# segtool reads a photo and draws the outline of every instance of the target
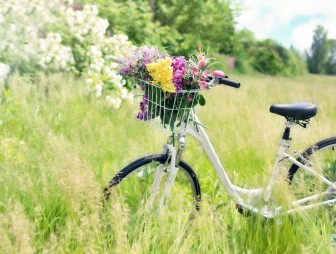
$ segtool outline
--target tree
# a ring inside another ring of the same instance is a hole
[[[332,40],[328,40],[328,58],[326,66],[326,73],[332,75],[336,75],[336,40],[334,39],[330,39]]]
[[[283,75],[287,76],[296,75],[304,73],[306,68],[305,66],[303,57],[292,47],[288,50],[277,42],[270,39],[265,39],[267,40],[259,41],[249,49],[250,54],[249,55],[252,67],[257,71],[263,73],[271,75]]]
[[[171,53],[178,55],[187,55],[197,48],[200,43],[206,48],[213,52],[230,53],[233,51],[234,23],[234,18],[230,1],[210,0],[206,1],[196,0],[172,0],[168,1],[162,0],[149,0],[151,11],[153,17],[152,21],[160,26],[156,29],[156,34],[160,34],[162,45]]]
[[[234,14],[229,0],[209,0],[205,1],[199,0],[151,0],[147,1],[137,0],[116,0],[112,1],[100,0],[80,0],[82,1],[98,5],[100,11],[99,15],[108,20],[110,25],[109,30],[114,34],[120,32],[127,34],[129,38],[137,44],[150,44],[165,47],[170,54],[177,55],[187,55],[196,49],[200,43],[207,49],[212,52],[218,52],[228,54],[233,52],[234,44]]]
[[[287,63],[286,64],[286,69],[287,75],[298,75],[302,74],[307,73],[307,67],[305,59],[303,55],[292,46],[291,46],[289,50],[289,58]]]
[[[284,67],[283,62],[280,55],[278,51],[278,45],[274,41],[270,39],[266,39],[266,40],[258,42],[256,46],[252,49],[251,54],[252,52],[252,66],[256,71],[267,74],[273,75],[280,74],[282,71]],[[279,52],[283,55],[285,53],[281,52]]]
[[[306,52],[307,60],[307,61],[309,72],[319,74],[324,72],[327,61],[328,48],[327,41],[327,31],[320,25],[318,25],[314,31],[313,41],[311,46],[310,53]]]
[[[238,72],[240,72],[244,73],[253,71],[251,65],[250,66],[251,54],[251,49],[255,47],[257,43],[257,40],[253,32],[245,28],[244,29],[237,31],[236,32],[234,36],[234,50],[233,54],[236,59],[236,63],[235,67]]]

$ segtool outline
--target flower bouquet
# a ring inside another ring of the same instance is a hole
[[[120,74],[127,80],[132,79],[135,83],[143,92],[142,100],[140,103],[140,111],[137,116],[138,120],[148,121],[154,119],[159,118],[164,128],[170,127],[171,131],[174,131],[175,127],[185,127],[190,118],[190,111],[197,105],[205,105],[205,98],[199,93],[200,89],[209,89],[207,79],[209,72],[207,69],[208,65],[208,60],[200,46],[198,54],[191,56],[188,61],[182,56],[174,57],[158,50],[157,48],[144,46],[137,48],[126,57],[120,60]]]

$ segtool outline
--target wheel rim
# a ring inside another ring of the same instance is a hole
[[[299,168],[295,174],[292,181],[291,186],[295,199],[298,199],[322,193],[330,189],[329,185],[324,182],[316,177],[311,175],[303,169]],[[312,165],[313,170],[322,175],[331,182],[336,183],[336,144],[330,144],[332,145],[325,146],[321,148],[309,156],[309,161]],[[323,197],[324,200],[329,198],[331,197]],[[308,164],[306,161],[304,164]]]
[[[169,165],[165,166],[161,163],[157,161],[153,161],[135,169],[118,183],[113,186],[112,185],[110,198],[111,202],[118,202],[127,209],[129,215],[140,214],[150,211],[155,213],[164,211],[165,212],[185,213],[189,213],[195,205],[195,186],[187,172],[181,167],[179,169],[174,183],[171,190],[170,194],[167,198],[164,206],[160,206],[163,191],[169,172]],[[151,192],[157,170],[163,170],[163,176],[157,192],[160,193],[154,197],[156,198],[151,197]]]

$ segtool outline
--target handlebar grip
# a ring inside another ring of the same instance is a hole
[[[231,87],[238,88],[240,87],[240,82],[235,81],[225,78],[217,78],[219,84],[223,84]]]

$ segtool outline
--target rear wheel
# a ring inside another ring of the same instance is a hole
[[[110,198],[114,202],[120,202],[123,206],[127,208],[128,213],[132,214],[141,213],[148,209],[148,202],[152,203],[151,208],[154,209],[158,208],[163,191],[169,172],[170,166],[167,155],[159,154],[161,155],[152,155],[141,158],[135,161],[124,168],[120,172],[114,176],[105,189],[104,194],[106,199]],[[198,208],[198,203],[200,200],[201,194],[199,182],[194,171],[192,169],[186,162],[180,160],[178,172],[170,193],[165,204],[165,210],[183,213],[192,211],[193,207]],[[159,169],[162,173],[162,179],[160,185],[158,185],[158,194],[155,199],[150,201],[151,192],[154,180]]]
[[[323,140],[310,147],[303,152],[301,156],[303,158],[298,158],[298,161],[305,165],[309,166],[310,163],[312,169],[319,174],[324,176],[328,180],[333,183],[336,183],[336,136],[328,139]],[[324,198],[331,199],[336,199],[336,189],[304,170],[293,164],[289,170],[288,177],[294,195],[296,199],[304,198],[305,197],[310,196],[328,191],[328,195]]]
[[[310,164],[314,171],[322,175],[334,185],[332,186],[328,185],[328,184],[295,165],[294,163],[289,170],[288,177],[293,195],[296,200],[315,195],[327,192],[327,195],[322,195],[320,199],[311,202],[326,201],[331,201],[336,199],[336,186],[335,188],[336,180],[336,137],[332,137],[321,141],[304,151],[298,161],[307,166]],[[336,249],[336,221],[335,216],[336,208],[336,204],[334,201],[333,205],[325,206],[327,213],[327,220],[330,219],[331,235],[331,243]]]

